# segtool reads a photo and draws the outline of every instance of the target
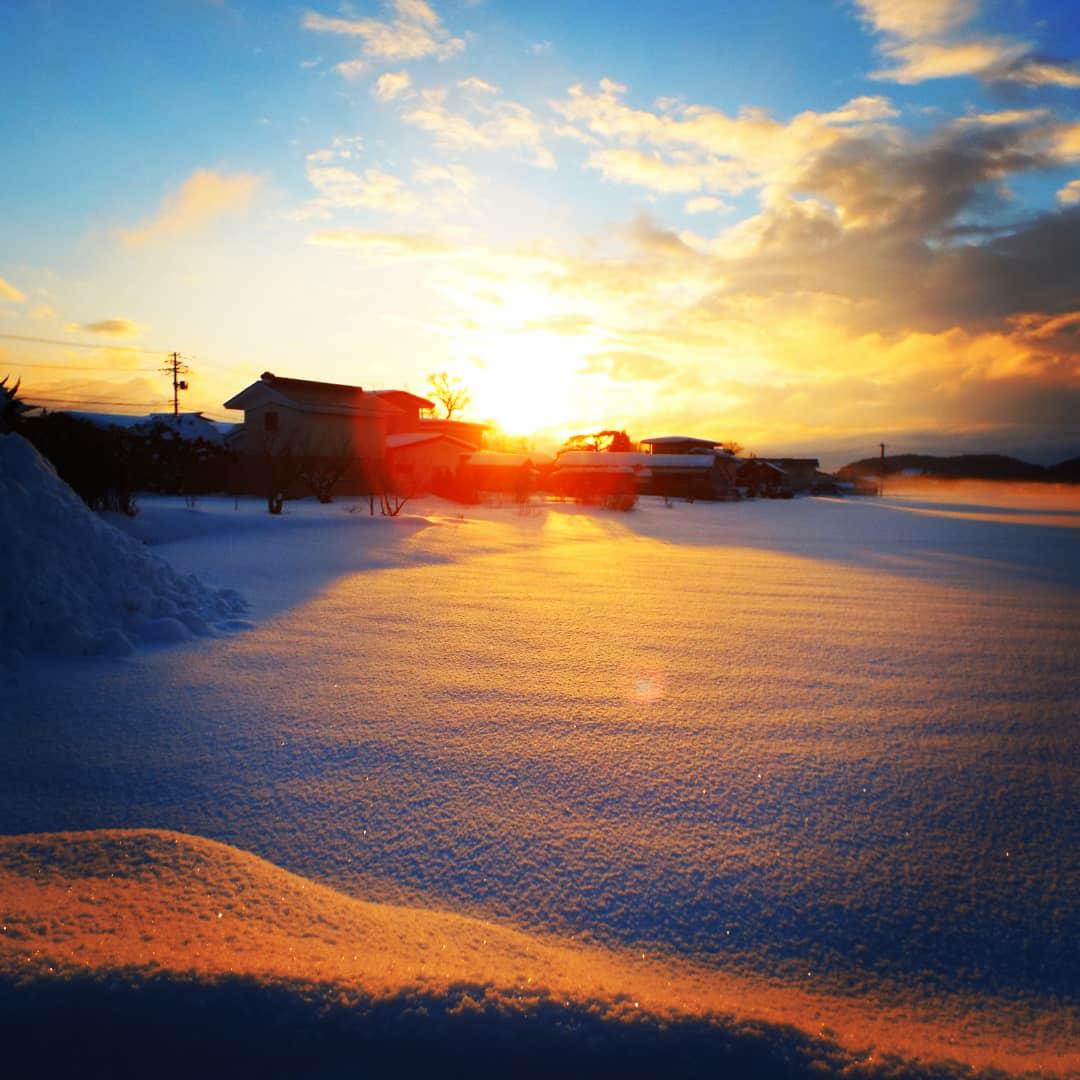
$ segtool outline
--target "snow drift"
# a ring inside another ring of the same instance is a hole
[[[126,655],[139,643],[175,642],[225,629],[245,608],[244,602],[235,591],[209,588],[193,576],[182,576],[159,558],[91,512],[28,441],[17,435],[0,436],[0,548],[5,554],[4,574],[0,579],[0,653],[43,652],[72,655]]]
[[[102,1076],[152,1071],[161,1075],[206,1075],[216,1064],[222,1075],[502,1076],[506,1075],[747,1076],[773,1080],[831,1076],[950,1080],[991,1064],[1067,1072],[1077,1064],[1059,1017],[1039,1017],[1044,1043],[1040,1053],[1004,1038],[994,1019],[965,1014],[960,1038],[955,1015],[845,1001],[643,955],[539,936],[452,913],[366,902],[321,886],[228,845],[168,830],[107,830],[0,838],[0,891],[5,915],[0,933],[0,1032],[7,1064],[28,1064],[26,1075],[38,1075],[44,1062],[86,1075],[88,1045]],[[968,1063],[942,1063],[960,1052]]]

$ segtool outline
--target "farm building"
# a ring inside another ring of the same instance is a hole
[[[468,453],[482,446],[484,425],[434,419],[426,415],[435,405],[425,398],[400,390],[365,390],[359,386],[281,377],[265,371],[260,378],[224,403],[225,408],[243,410],[245,419],[228,441],[237,458],[232,487],[238,491],[263,492],[268,486],[283,487],[289,495],[306,494],[305,477],[333,478],[330,488],[340,494],[362,494],[381,489],[391,480],[390,457],[414,477],[429,476],[447,464],[447,454]],[[391,450],[388,439],[398,436]]]

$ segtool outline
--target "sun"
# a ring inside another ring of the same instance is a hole
[[[471,395],[470,412],[493,420],[506,434],[526,436],[541,433],[559,433],[567,431],[583,413],[588,413],[587,400],[596,395],[595,378],[583,375],[581,371],[590,343],[547,333],[526,334],[497,332],[486,335],[481,347],[473,353],[474,372],[468,377]]]

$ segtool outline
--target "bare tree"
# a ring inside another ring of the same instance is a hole
[[[463,410],[470,402],[470,396],[457,376],[452,376],[445,371],[430,374],[428,378],[430,397],[443,406],[446,419],[451,419],[454,413]]]
[[[395,473],[383,459],[368,464],[365,470],[367,475],[368,487],[373,497],[378,499],[381,514],[385,516],[396,517],[415,493],[414,488],[404,482],[400,475]]]
[[[320,503],[331,503],[333,489],[350,468],[355,460],[355,453],[351,444],[347,437],[337,441],[333,447],[321,452],[321,446],[314,452],[307,447],[300,459],[298,477],[312,492]]]
[[[276,515],[281,514],[287,491],[299,477],[302,464],[292,436],[283,436],[276,432],[266,432],[263,437],[262,452],[264,467],[264,488],[266,493],[268,513]]]

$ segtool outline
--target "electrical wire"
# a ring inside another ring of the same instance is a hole
[[[140,402],[122,401],[111,401],[96,399],[73,399],[36,395],[32,395],[24,399],[25,403],[33,407],[38,402],[46,402],[52,404],[128,406],[135,407],[151,407],[171,405],[171,401]]]
[[[77,342],[39,337],[6,333],[0,333],[0,339],[37,343],[59,345],[64,347],[94,349],[108,349],[114,351],[134,352],[158,355],[167,355],[176,350],[94,343]]]
[[[132,368],[110,371],[90,365],[68,365],[15,362],[8,366],[21,371],[24,368],[37,369],[85,371],[96,372],[102,375],[109,375],[126,374],[130,372],[160,372],[161,368],[156,367],[152,368],[148,367]]]

